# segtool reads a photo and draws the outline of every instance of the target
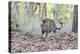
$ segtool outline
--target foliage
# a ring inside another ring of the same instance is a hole
[[[65,23],[68,21],[72,20],[73,19],[72,14],[73,16],[73,5],[69,5],[65,4],[66,5],[62,4],[59,4],[57,5],[58,7],[57,19]]]
[[[63,4],[47,4],[47,9],[46,7],[47,11],[47,17],[50,18],[53,16],[54,19],[55,17],[57,21],[60,21],[66,23],[68,21],[73,19],[73,8],[74,6],[73,5]],[[52,12],[56,10],[56,15],[55,13]],[[57,6],[57,10],[56,8]],[[52,9],[56,9],[54,10]],[[55,6],[56,6],[56,7],[55,8]]]

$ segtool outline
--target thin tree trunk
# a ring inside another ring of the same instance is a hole
[[[8,21],[9,25],[9,39],[8,37],[9,41],[9,45],[8,47],[10,54],[11,52],[11,47],[12,49],[11,44],[11,6],[12,2],[10,1],[8,4],[8,8],[9,12],[8,17],[9,15],[9,23]]]
[[[77,33],[78,31],[78,5],[75,5],[74,8],[74,16],[73,23],[72,32],[73,32]]]
[[[41,3],[40,8],[40,15],[41,19],[45,19],[46,13],[46,4],[45,3]]]
[[[48,16],[47,15],[46,10],[46,2],[44,5],[44,17]]]

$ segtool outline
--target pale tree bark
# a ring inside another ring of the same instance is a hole
[[[29,10],[30,8],[30,16],[34,16],[35,14],[34,15],[35,11],[35,3],[34,2],[30,2],[29,6],[30,4],[29,8],[30,6]]]
[[[45,19],[46,17],[46,3],[41,3],[40,8],[40,15],[41,19]]]

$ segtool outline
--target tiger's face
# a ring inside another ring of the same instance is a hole
[[[48,32],[48,33],[52,31],[54,32],[56,30],[56,26],[54,21],[50,19],[45,19],[42,21],[41,28],[42,34],[46,32]]]

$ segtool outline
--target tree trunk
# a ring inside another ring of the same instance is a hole
[[[29,6],[30,4],[30,9],[29,7],[30,11],[30,16],[34,16],[35,14],[34,15],[35,11],[35,3],[34,2],[30,2]]]
[[[46,10],[46,2],[44,5],[44,17],[48,16],[47,15]]]
[[[78,5],[75,5],[74,8],[74,16],[73,23],[72,32],[73,32],[77,33],[78,31]]]
[[[12,3],[11,0],[8,4],[9,14],[8,13],[9,19],[9,47],[8,48],[10,53],[11,51],[11,42],[12,44],[11,39],[11,7]]]
[[[40,8],[40,15],[41,19],[45,19],[46,13],[46,3],[41,3]]]

